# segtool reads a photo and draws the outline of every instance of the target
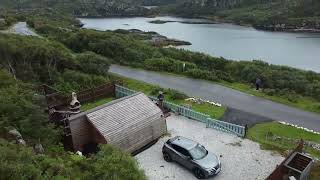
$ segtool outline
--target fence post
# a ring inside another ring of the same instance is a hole
[[[247,123],[245,126],[245,128],[244,132],[245,130],[244,135],[244,139],[247,135],[248,127]]]

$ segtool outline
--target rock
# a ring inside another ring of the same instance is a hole
[[[81,151],[77,151],[76,154],[80,156],[84,156],[83,155]]]
[[[37,154],[43,154],[44,153],[44,149],[42,145],[39,143],[35,145],[34,149]]]
[[[6,25],[6,21],[2,18],[0,18],[0,27],[2,27]]]
[[[13,129],[9,131],[9,135],[13,136],[15,139],[22,139],[22,137],[21,133],[17,130],[15,129]]]
[[[26,146],[26,142],[22,139],[18,139],[17,141],[17,145],[18,144],[25,146]]]

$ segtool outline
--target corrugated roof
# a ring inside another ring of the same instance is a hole
[[[147,123],[148,120],[156,115],[161,115],[162,111],[145,95],[141,93],[137,93],[135,94],[115,101],[102,106],[96,108],[87,113],[87,118],[106,140],[113,141],[113,134],[117,134],[123,130],[125,130],[136,125],[139,126],[139,124]]]

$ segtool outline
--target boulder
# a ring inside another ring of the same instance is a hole
[[[0,18],[0,27],[2,27],[6,25],[6,23],[5,19]]]
[[[37,154],[43,154],[44,153],[44,149],[42,145],[42,144],[39,143],[35,145],[34,150]]]
[[[10,136],[15,138],[16,139],[22,139],[22,135],[21,134],[18,130],[14,129],[10,130],[8,133]]]

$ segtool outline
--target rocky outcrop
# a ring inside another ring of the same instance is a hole
[[[259,30],[272,31],[277,31],[294,32],[301,32],[316,33],[320,33],[320,23],[313,23],[311,24],[303,23],[296,25],[298,24],[288,24],[282,23],[284,24],[274,24],[258,25],[254,25],[253,27]]]
[[[216,24],[216,22],[209,21],[205,20],[201,21],[180,21],[164,20],[152,20],[154,21],[149,21],[149,23],[156,24],[160,24],[171,23],[176,22],[184,24]]]
[[[9,131],[8,134],[8,139],[11,140],[15,140],[17,144],[19,144],[25,146],[26,146],[26,143],[21,134],[18,130],[14,129],[13,129]]]
[[[191,45],[191,43],[190,42],[174,39],[168,38],[155,32],[145,32],[138,29],[134,29],[126,30],[120,29],[113,32],[115,32],[124,34],[128,34],[128,33],[137,35],[146,42],[158,47],[171,46],[178,46],[187,45]]]
[[[150,10],[141,6],[142,2],[141,1],[125,0],[83,0],[85,1],[80,1],[78,2],[79,6],[75,7],[74,8],[74,14],[78,16],[86,17],[90,16],[91,17],[96,17],[117,16],[145,16],[150,14]]]
[[[230,8],[235,6],[241,3],[244,0],[188,0],[183,4],[191,6],[197,8],[195,7],[206,8],[212,8],[219,9]]]
[[[241,3],[244,0],[191,0],[190,3],[195,6],[206,7],[223,8],[228,8],[233,7]]]

